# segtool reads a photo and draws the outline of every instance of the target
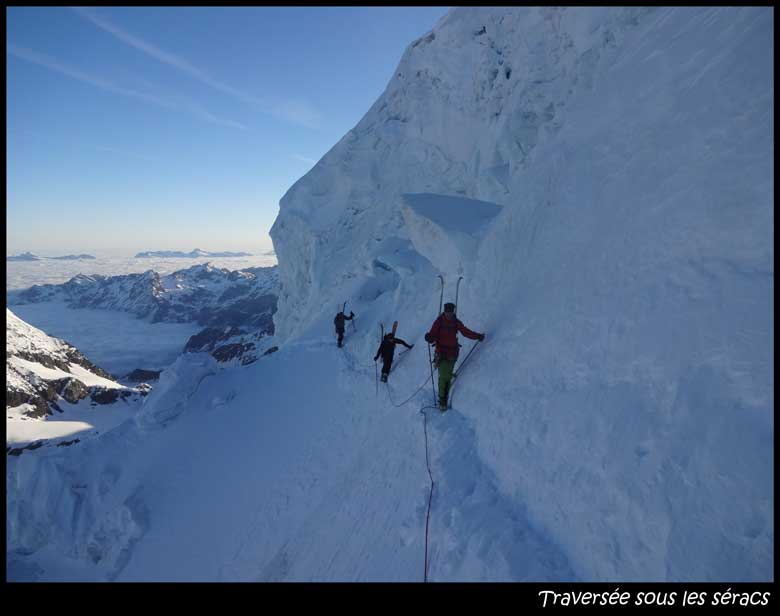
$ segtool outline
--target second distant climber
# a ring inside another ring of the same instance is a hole
[[[391,370],[396,345],[399,344],[411,349],[415,345],[410,345],[400,338],[395,337],[393,333],[387,333],[384,337],[375,355],[374,360],[375,362],[381,355],[383,362],[381,381],[387,383],[387,377]]]

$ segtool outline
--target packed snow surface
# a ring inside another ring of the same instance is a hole
[[[87,401],[81,401],[77,404],[63,403],[64,409],[62,415],[52,416],[45,419],[36,419],[25,415],[24,405],[6,410],[6,446],[18,446],[43,440],[54,441],[53,446],[65,440],[77,438],[81,441],[92,438],[117,426],[131,417],[138,410],[136,405],[120,403],[109,407],[94,407]]]
[[[282,286],[275,321],[277,351],[246,367],[222,369],[205,353],[184,354],[166,371],[137,416],[80,448],[26,453],[8,464],[8,579],[422,581],[429,481],[425,449],[434,481],[428,542],[429,580],[744,581],[773,579],[773,9],[764,7],[455,8],[407,49],[387,88],[360,122],[284,195],[272,232]],[[431,407],[430,369],[423,336],[439,312],[439,274],[445,278],[444,301],[452,300],[461,275],[458,317],[471,329],[488,334],[456,382],[453,409],[442,416]],[[400,337],[415,345],[380,388],[372,362],[380,327],[396,320]],[[346,300],[356,315],[342,350],[335,347],[333,317]]]

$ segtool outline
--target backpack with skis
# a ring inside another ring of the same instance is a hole
[[[345,321],[349,320],[352,321],[355,315],[351,310],[349,317],[345,315],[346,302],[345,301],[340,312],[338,312],[334,318],[334,322],[337,338],[337,344],[340,349],[342,347],[343,337],[344,337]]]
[[[425,341],[436,346],[435,358],[433,363],[439,374],[438,408],[444,413],[451,405],[450,393],[453,382],[460,370],[455,371],[455,367],[459,354],[460,345],[457,339],[457,333],[477,341],[472,349],[466,357],[468,359],[478,343],[484,339],[485,335],[469,330],[457,317],[457,305],[459,293],[459,287],[462,277],[458,278],[456,289],[456,303],[448,302],[442,307],[444,284],[444,278],[440,275],[441,284],[440,303],[440,311],[430,330],[425,336]],[[461,368],[465,361],[461,363]]]
[[[412,349],[414,345],[410,345],[403,340],[395,336],[398,324],[396,320],[393,324],[392,330],[389,334],[384,334],[384,327],[380,323],[381,331],[381,338],[380,345],[374,357],[375,362],[381,355],[383,362],[381,381],[387,383],[387,378],[392,368],[395,350],[395,346],[399,344],[405,346],[408,350]]]

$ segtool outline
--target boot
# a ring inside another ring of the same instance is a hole
[[[381,378],[381,382],[387,382],[387,375],[386,373],[382,373]]]
[[[439,409],[442,413],[446,411],[448,409],[447,402],[446,400],[441,400],[440,398],[439,403]]]

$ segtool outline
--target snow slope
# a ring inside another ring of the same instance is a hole
[[[184,355],[166,370],[138,416],[82,448],[12,460],[8,469],[8,568],[11,579],[222,580],[422,580],[430,470],[436,485],[431,502],[428,576],[431,581],[469,580],[726,581],[773,580],[773,143],[772,10],[768,8],[497,8],[454,8],[430,32],[408,47],[387,89],[353,130],[284,196],[272,233],[281,283],[274,341],[280,350],[244,367],[224,368],[204,352]],[[464,276],[457,313],[468,327],[488,334],[457,382],[453,410],[443,415],[426,408],[433,396],[423,335],[439,311],[438,274],[446,279],[445,301],[453,298],[457,277]],[[416,345],[379,390],[371,360],[378,343],[378,323],[397,320],[401,337]],[[345,300],[357,316],[343,350],[335,349],[331,319]]]
[[[218,373],[214,361],[204,355],[185,355],[165,373],[139,415],[75,455],[23,457],[12,462],[9,478],[9,574],[12,579],[30,579],[27,572],[40,569],[40,579],[186,580],[191,581],[376,580],[419,581],[423,571],[424,536],[421,532],[428,488],[422,437],[422,417],[413,408],[400,412],[375,395],[372,371],[364,372],[328,339],[293,345],[244,369]],[[432,543],[429,573],[434,579],[568,579],[573,575],[560,549],[531,525],[522,507],[501,497],[491,472],[474,457],[474,436],[466,419],[454,412],[450,419],[432,417],[431,437],[441,444],[432,461],[442,469],[436,480],[442,491],[434,510],[437,542]],[[313,366],[304,389],[295,378],[304,351]],[[80,485],[79,496],[65,490],[57,500],[44,498],[53,486]],[[459,505],[467,502],[473,511],[463,520]],[[404,380],[399,370],[399,387],[418,377],[411,371]],[[464,531],[470,535],[468,548],[456,539]],[[247,386],[274,382],[280,387]]]

